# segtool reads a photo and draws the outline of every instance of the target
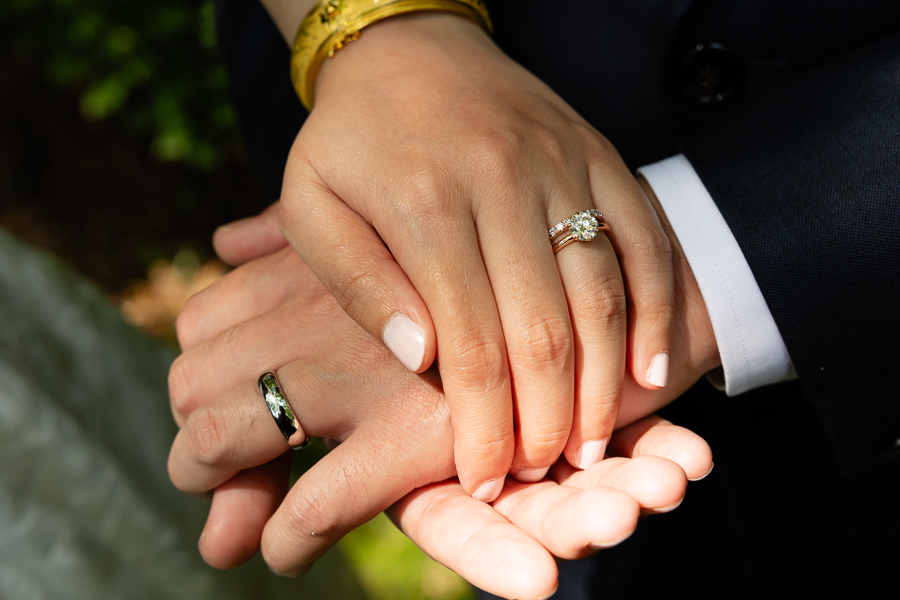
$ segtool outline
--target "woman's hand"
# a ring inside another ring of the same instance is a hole
[[[646,197],[610,144],[546,86],[501,53],[481,29],[454,14],[419,14],[387,19],[365,29],[362,36],[327,61],[318,78],[315,108],[294,143],[286,168],[281,207],[282,229],[288,240],[351,317],[416,373],[428,368],[436,354],[454,425],[456,464],[464,490],[482,500],[496,499],[507,471],[522,481],[539,481],[563,450],[570,463],[584,469],[601,460],[617,417],[628,353],[635,382],[649,390],[666,386],[673,316],[673,278],[669,243]],[[553,224],[592,207],[605,213],[612,232],[553,254],[547,232]],[[629,301],[630,328],[626,322],[626,297]]]
[[[173,481],[184,491],[199,492],[217,488],[201,544],[203,556],[214,566],[235,566],[253,554],[262,542],[263,555],[275,570],[295,574],[303,571],[335,540],[415,488],[453,476],[453,440],[448,411],[433,371],[418,377],[399,366],[376,342],[350,322],[290,248],[247,264],[192,300],[179,319],[178,332],[185,352],[171,368],[172,409],[183,428],[173,446],[169,464]],[[530,485],[511,482],[493,509],[470,498],[450,480],[417,491],[396,506],[395,519],[425,550],[479,586],[507,597],[540,597],[554,589],[556,572],[550,553],[573,559],[621,540],[633,530],[639,511],[662,511],[680,502],[686,477],[700,478],[712,466],[708,446],[693,434],[656,420],[644,421],[616,434],[611,451],[637,460],[611,459],[578,474],[562,462],[551,474],[552,480]],[[306,433],[343,440],[343,444],[301,478],[287,493],[286,445],[255,386],[258,373],[276,370]],[[497,557],[497,550],[504,550],[497,568],[485,569],[485,557]],[[673,462],[645,455],[669,456]]]

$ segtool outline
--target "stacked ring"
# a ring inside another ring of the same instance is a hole
[[[554,254],[566,246],[576,241],[588,242],[594,239],[600,231],[610,231],[609,226],[603,222],[605,218],[599,210],[593,209],[577,213],[555,225],[548,231]],[[554,242],[555,239],[567,232],[565,236]]]
[[[304,434],[300,424],[281,389],[274,372],[266,372],[260,376],[258,382],[259,388],[264,400],[278,427],[288,444],[295,450],[305,448],[312,441]],[[294,438],[303,437],[302,441]]]

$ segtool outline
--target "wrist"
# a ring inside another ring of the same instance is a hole
[[[322,101],[331,94],[368,80],[374,80],[384,88],[399,90],[402,81],[420,79],[451,63],[476,65],[481,57],[491,53],[502,55],[486,32],[475,23],[457,14],[437,12],[419,12],[393,16],[367,26],[360,37],[324,61],[316,79],[315,92],[317,102]],[[450,78],[459,74],[447,72]]]

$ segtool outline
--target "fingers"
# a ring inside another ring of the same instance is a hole
[[[512,461],[514,443],[512,394],[506,342],[489,280],[479,253],[474,228],[467,228],[452,235],[459,243],[448,249],[449,255],[423,269],[440,275],[419,287],[431,310],[439,336],[440,372],[451,415],[455,437],[454,454],[460,482],[465,490],[479,500],[490,502],[498,496]],[[405,263],[415,281],[427,281],[421,274],[422,267]]]
[[[278,202],[271,205],[259,215],[229,223],[218,228],[213,234],[213,246],[218,256],[226,263],[233,266],[241,265],[249,261],[272,253],[288,245],[287,241],[281,233],[278,222]]]
[[[437,333],[441,376],[454,427],[455,437],[454,454],[461,484],[467,492],[484,501],[491,501],[498,495],[510,466],[514,449],[512,395],[506,342],[492,287],[480,250],[480,239],[471,215],[467,211],[457,212],[464,203],[454,196],[453,186],[438,184],[439,176],[420,177],[410,175],[418,183],[409,185],[409,194],[416,196],[416,202],[400,199],[394,203],[396,211],[384,218],[402,220],[402,226],[380,228],[397,259],[427,305]]]
[[[241,471],[269,462],[287,451],[289,447],[272,417],[255,383],[237,387],[222,398],[199,406],[192,412],[176,436],[171,449],[168,464],[170,478],[177,488],[188,493],[201,493],[223,484]],[[303,403],[292,402],[292,406]]]
[[[589,243],[574,243],[562,249],[557,255],[559,270],[565,288],[575,334],[575,407],[572,431],[566,445],[566,455],[570,463],[585,470],[603,459],[608,441],[612,434],[621,399],[625,365],[626,339],[626,323],[624,286],[616,255],[605,235],[601,232]]]
[[[175,420],[181,426],[195,409],[242,385],[251,393],[259,376],[264,372],[275,370],[294,360],[311,355],[319,350],[315,345],[296,343],[298,339],[315,339],[310,332],[315,314],[315,309],[301,318],[296,315],[296,304],[284,304],[273,310],[239,324],[209,339],[177,357],[169,370],[169,394]],[[337,333],[323,325],[318,329],[319,335],[327,332],[338,338],[347,337],[346,332]]]
[[[179,314],[176,324],[176,330],[182,351],[187,351],[230,328],[279,306],[283,303],[289,294],[301,294],[303,289],[315,278],[292,249],[287,247],[275,253],[253,261],[236,269],[214,284],[192,297]]]
[[[358,430],[301,477],[289,492],[284,501],[264,528],[261,544],[263,556],[272,570],[281,574],[296,576],[305,572],[319,556],[351,530],[372,518],[399,499],[410,490],[429,483],[434,477],[445,477],[453,471],[449,455],[442,460],[437,447],[430,448],[422,439],[403,439],[400,432],[378,427]],[[449,444],[451,433],[448,429],[444,438],[439,443]],[[441,463],[433,470],[420,468],[430,463]],[[415,456],[407,451],[407,446],[419,449]]]
[[[632,459],[610,457],[586,470],[578,470],[567,463],[561,461],[551,469],[552,479],[561,485],[587,489],[604,486],[619,490],[635,500],[643,512],[667,512],[677,507],[683,499],[687,484],[687,478],[680,466],[669,460],[653,456],[643,456]]]
[[[562,452],[572,427],[575,349],[570,315],[559,273],[546,234],[546,217],[541,202],[525,201],[517,214],[486,209],[479,215],[478,233],[484,261],[496,301],[504,334],[514,392],[516,434],[514,455],[510,472],[518,481],[532,482],[541,480]],[[442,367],[451,360],[444,357]]]
[[[302,427],[302,433],[343,440],[342,444],[301,478],[262,530],[262,554],[277,572],[296,575],[306,570],[326,549],[352,529],[371,518],[412,489],[453,475],[452,430],[436,390],[426,384],[413,391],[405,384],[422,378],[400,369],[401,379],[387,377],[365,378],[358,371],[369,372],[365,365],[332,365],[330,355],[319,362],[312,360],[295,361],[278,370],[281,387]],[[194,409],[175,439],[169,462],[170,477],[178,489],[196,493],[216,486],[284,453],[288,446],[253,383],[240,386],[221,398]],[[402,401],[388,405],[367,402],[372,384],[383,386],[383,392]],[[250,548],[236,543],[239,551],[232,548],[212,558],[224,563],[235,560]],[[251,520],[258,533],[259,522],[269,509],[267,504]],[[340,403],[323,405],[322,397],[340,398]]]
[[[631,535],[636,527],[640,514],[640,507],[637,501],[628,493],[609,487],[596,486],[579,489],[549,482],[529,485],[510,481],[493,506],[501,514],[541,542],[551,553],[564,559],[579,559],[598,550],[616,545]]]
[[[239,473],[214,491],[209,514],[199,541],[199,550],[205,561],[212,566],[221,569],[233,568],[249,560],[259,550],[259,543],[265,524],[274,513],[286,494],[292,454],[286,453],[273,461]]]
[[[355,430],[359,423],[407,423],[405,419],[389,420],[398,410],[415,424],[436,422],[436,415],[427,412],[437,407],[438,395],[430,386],[422,386],[417,390],[405,389],[409,380],[419,378],[401,369],[399,377],[378,377],[369,372],[378,360],[360,359],[350,364],[333,361],[335,357],[326,353],[289,362],[276,371],[281,389],[300,424],[298,439],[308,436],[343,440]],[[188,413],[171,449],[168,465],[170,477],[177,488],[190,493],[200,493],[220,485],[240,471],[268,462],[286,451],[288,446],[259,391],[256,377],[251,377],[211,400],[202,402]],[[370,402],[372,385],[380,385],[384,394],[395,385],[397,401],[389,405]],[[412,434],[428,429],[423,426],[407,428],[405,444],[411,448],[415,440]],[[322,404],[322,398],[337,398],[341,402]],[[408,451],[404,449],[396,454],[404,457]],[[429,470],[418,468],[425,475]]]
[[[425,303],[372,227],[322,184],[310,166],[302,159],[293,159],[293,169],[286,174],[281,216],[282,231],[304,260],[350,316],[376,339],[380,339],[409,370],[419,372],[428,368],[434,359],[436,346],[434,328]]]
[[[547,598],[556,590],[558,573],[553,557],[541,544],[519,527],[511,523],[492,507],[472,498],[453,479],[416,490],[395,504],[388,512],[396,524],[429,556],[453,570],[475,586],[498,596],[526,600]]]
[[[648,389],[658,389],[668,384],[669,356],[674,319],[674,281],[671,246],[656,213],[637,182],[609,143],[595,132],[586,133],[589,156],[588,173],[595,207],[604,213],[611,230],[607,234],[618,255],[625,277],[627,297],[630,303],[628,309],[629,358],[631,371],[638,384]]]
[[[667,459],[680,466],[689,480],[694,481],[701,479],[710,473],[713,468],[712,452],[706,441],[698,435],[682,427],[677,426],[655,415],[651,415],[617,431],[610,446],[610,452],[618,456],[631,457],[654,456]]]

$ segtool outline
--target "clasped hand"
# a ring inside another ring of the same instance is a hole
[[[543,84],[504,56],[479,29],[451,15],[418,15],[379,22],[327,63],[319,78],[316,106],[297,138],[286,167],[279,233],[274,209],[218,232],[218,253],[233,264],[248,263],[191,301],[178,321],[183,351],[169,376],[173,410],[180,427],[168,464],[176,486],[191,493],[215,491],[200,551],[216,566],[238,565],[260,547],[275,571],[298,575],[345,533],[391,505],[394,521],[428,553],[482,588],[507,597],[544,597],[556,586],[552,555],[574,559],[619,541],[633,532],[639,512],[665,511],[680,503],[687,478],[702,477],[711,467],[709,448],[696,435],[651,416],[638,420],[674,398],[716,363],[715,343],[699,293],[667,224],[607,141]],[[343,442],[287,491],[287,446],[255,389],[258,374],[275,369],[306,434]],[[564,218],[592,207],[604,212],[613,231],[588,243],[573,244],[554,257],[546,229]]]
[[[173,445],[169,465],[172,481],[185,492],[214,491],[210,514],[199,546],[206,561],[218,567],[232,567],[248,559],[261,545],[264,558],[275,571],[298,575],[345,533],[392,505],[391,517],[426,552],[479,587],[505,597],[536,598],[547,596],[556,587],[556,567],[552,557],[579,558],[625,539],[634,529],[640,513],[668,511],[680,502],[688,478],[700,478],[712,467],[709,448],[697,435],[652,416],[616,432],[609,447],[614,457],[579,472],[561,459],[542,482],[526,484],[509,479],[493,507],[468,496],[454,478],[453,437],[449,409],[435,371],[414,375],[348,318],[290,247],[246,264],[191,300],[179,319],[178,332],[185,351],[173,366],[170,378],[173,411],[181,429]],[[276,364],[282,385],[307,434],[343,442],[287,490],[290,451],[255,387],[258,374]],[[664,398],[637,397],[633,405],[647,411]],[[625,389],[638,393],[632,380]]]

